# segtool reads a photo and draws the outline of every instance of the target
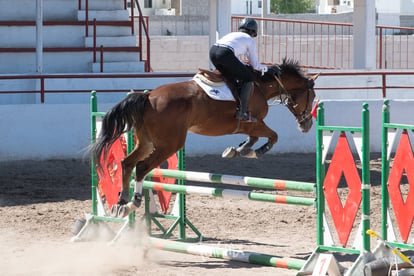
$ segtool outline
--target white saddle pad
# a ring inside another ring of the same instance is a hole
[[[229,88],[225,85],[219,86],[211,86],[203,82],[200,78],[196,77],[192,78],[205,92],[208,96],[215,100],[228,101],[235,101],[235,99],[232,93]]]

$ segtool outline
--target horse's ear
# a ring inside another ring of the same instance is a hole
[[[315,81],[318,77],[320,74],[321,73],[318,73],[313,75],[308,79]]]

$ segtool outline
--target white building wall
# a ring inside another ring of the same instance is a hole
[[[171,0],[152,0],[152,6],[150,7],[146,5],[145,4],[146,0],[138,0],[141,10],[144,15],[152,15],[156,14],[161,15],[159,14],[171,15],[175,15],[175,9],[170,9],[172,8],[171,4]]]
[[[379,13],[390,14],[413,15],[414,15],[414,1],[412,0],[399,0],[395,1],[383,0],[376,0],[375,3],[377,12]]]
[[[408,15],[413,15],[414,13],[414,1],[412,0],[405,0],[401,2],[401,14],[403,15],[410,14]]]
[[[208,54],[209,50],[209,36],[151,36],[151,66],[155,72],[196,72],[198,68],[209,69],[209,58]]]
[[[201,0],[181,0],[181,14],[179,15],[188,15],[199,16],[208,15],[209,13],[209,4],[210,0],[209,1]]]
[[[401,11],[401,1],[402,0],[398,1],[376,0],[375,7],[376,5],[377,20],[377,24],[379,25],[392,26],[399,26],[400,24],[400,18],[399,18]]]
[[[401,11],[401,2],[404,2],[405,0],[394,1],[384,0],[376,0],[375,3],[376,9],[378,13],[389,13],[391,14],[396,13],[400,13]],[[411,0],[407,0],[409,1]]]
[[[393,26],[414,27],[414,1],[410,0],[391,1],[383,0],[376,0],[376,10],[378,14],[378,24],[381,25]]]
[[[232,11],[232,14],[237,15],[245,15],[260,16],[262,13],[263,1],[270,1],[268,0],[231,0]],[[270,6],[268,6],[268,10],[267,13],[270,13]]]
[[[384,14],[382,17],[385,18],[393,18],[389,15],[399,16],[400,15],[414,15],[414,1],[410,0],[399,0],[395,1],[385,0],[375,0],[376,11],[379,15]],[[337,12],[335,13],[348,12],[352,12],[355,4],[355,0],[339,0],[339,5],[330,5],[330,0],[315,0],[316,11],[320,14],[327,14]],[[395,20],[391,20],[390,22],[395,22]]]

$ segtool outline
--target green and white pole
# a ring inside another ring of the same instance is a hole
[[[257,188],[273,189],[278,190],[288,190],[297,191],[314,192],[316,184],[307,182],[273,179],[254,177],[241,176],[210,173],[190,171],[159,169],[155,169],[148,175],[154,177],[163,177],[179,179],[189,181],[193,181],[209,183],[229,184],[233,185],[246,186]]]
[[[150,238],[151,245],[157,249],[180,253],[223,259],[260,265],[270,266],[282,268],[293,269],[300,270],[305,262],[304,260],[287,259],[275,256],[246,251],[229,249],[200,244],[193,244],[173,241],[155,238]]]
[[[189,186],[168,184],[160,183],[161,182],[144,181],[143,186],[144,189],[150,189],[158,191],[165,191],[177,193],[182,194],[191,194],[208,195],[218,197],[241,198],[256,201],[272,202],[274,203],[289,204],[311,206],[315,204],[315,198],[307,197],[303,197],[289,196],[273,194],[253,192],[239,190],[207,187]]]

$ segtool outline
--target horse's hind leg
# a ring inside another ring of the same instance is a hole
[[[248,158],[250,153],[251,153],[252,149],[251,149],[254,144],[258,141],[258,137],[250,136],[249,136],[246,141],[241,144],[236,150],[238,153],[239,151],[240,156]]]
[[[249,158],[252,152],[252,146],[258,141],[258,137],[250,136],[249,136],[246,141],[245,141],[240,144],[238,148],[233,147],[229,147],[222,153],[222,157],[225,158],[231,158],[239,156]],[[253,159],[256,156],[252,156]]]

